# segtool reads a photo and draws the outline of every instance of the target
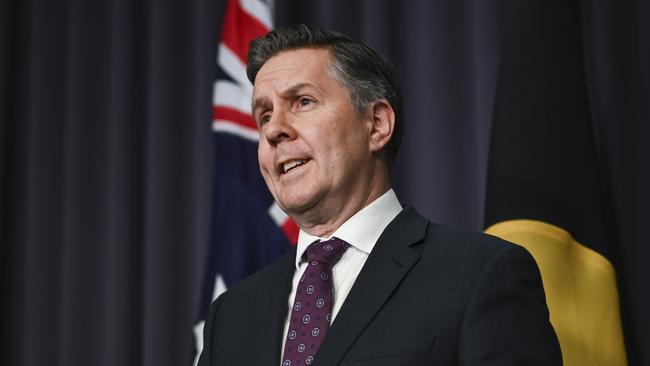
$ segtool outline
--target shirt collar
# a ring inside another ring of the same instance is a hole
[[[301,229],[299,233],[295,263],[297,269],[299,268],[303,254],[311,243],[321,240],[327,240],[332,237],[336,237],[348,243],[352,246],[369,255],[375,244],[386,227],[403,209],[393,189],[389,189],[388,191],[371,203],[352,216],[335,231],[330,237],[324,238],[309,234]]]

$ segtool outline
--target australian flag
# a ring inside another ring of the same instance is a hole
[[[199,309],[194,329],[196,350],[195,365],[203,345],[202,336],[203,325],[211,302],[233,284],[284,254],[297,240],[298,228],[275,203],[267,188],[259,171],[257,156],[258,130],[251,114],[252,86],[245,73],[248,47],[251,40],[264,35],[272,28],[271,10],[268,3],[260,0],[227,0],[217,60],[217,75],[213,90],[213,117],[212,126],[214,137],[215,169],[215,187],[213,202],[210,242],[206,261]]]

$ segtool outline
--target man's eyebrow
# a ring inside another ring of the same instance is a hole
[[[310,88],[314,89],[316,87],[312,84],[307,82],[303,82],[292,86],[281,92],[280,93],[281,96],[293,96],[297,94],[303,89]]]
[[[257,98],[253,101],[251,109],[252,113],[255,114],[255,111],[259,108],[263,107],[264,105],[268,104],[268,100],[265,98],[260,97],[258,98]]]
[[[303,82],[292,86],[283,91],[278,94],[283,97],[290,97],[294,96],[299,93],[302,89],[309,88],[316,89],[315,85],[311,83],[307,82]],[[251,110],[254,115],[257,109],[263,107],[269,103],[267,98],[263,97],[259,97],[253,100]]]

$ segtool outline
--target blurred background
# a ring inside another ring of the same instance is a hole
[[[206,300],[206,268],[220,254],[209,249],[217,236],[216,211],[228,198],[215,188],[226,165],[235,161],[255,171],[255,151],[225,150],[213,131],[213,84],[221,73],[217,60],[226,0],[86,1],[4,0],[0,4],[0,365],[190,365],[195,350],[193,328]],[[543,187],[532,187],[522,195],[558,207],[557,212],[542,211],[548,221],[554,221],[608,259],[616,269],[629,365],[650,365],[649,265],[650,247],[645,230],[650,214],[650,3],[642,0],[559,1],[455,0],[364,1],[348,0],[314,1],[275,0],[270,7],[273,27],[304,22],[345,33],[374,47],[394,63],[401,80],[407,120],[404,140],[393,174],[394,187],[404,204],[410,204],[433,221],[478,231],[508,216],[503,210],[520,185],[500,181],[501,173],[528,156],[557,159],[546,163],[534,160],[526,165],[530,170],[510,178],[546,182]],[[521,126],[517,135],[507,135],[513,125]],[[242,228],[252,230],[258,222],[247,222]],[[232,258],[221,253],[221,262]]]

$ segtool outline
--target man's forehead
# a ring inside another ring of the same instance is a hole
[[[260,98],[269,91],[278,94],[285,94],[294,92],[298,89],[313,88],[317,88],[318,79],[328,75],[323,73],[324,69],[329,66],[329,52],[325,49],[316,49],[306,48],[304,49],[290,50],[284,51],[270,58],[262,67],[255,78],[255,82],[253,86],[253,94],[254,98],[253,107],[256,105],[255,98]]]

